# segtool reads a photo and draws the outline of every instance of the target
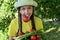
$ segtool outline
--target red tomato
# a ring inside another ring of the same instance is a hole
[[[22,36],[23,34],[24,33],[19,33],[18,36]]]
[[[31,40],[36,40],[36,36],[34,35],[32,35],[31,38]]]
[[[32,29],[28,32],[34,32],[36,30]]]
[[[37,38],[38,39],[42,38],[41,37],[38,33]]]
[[[28,22],[29,20],[28,16],[25,16],[23,19],[24,22]]]

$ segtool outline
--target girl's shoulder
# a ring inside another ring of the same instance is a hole
[[[34,20],[37,21],[42,21],[41,18],[34,16]]]
[[[14,18],[13,20],[12,18],[12,22],[17,22],[18,20],[18,18]]]

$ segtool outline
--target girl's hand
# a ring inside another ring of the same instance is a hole
[[[36,30],[32,29],[28,32],[34,32]]]
[[[11,37],[10,35],[9,40],[14,40],[12,36]]]

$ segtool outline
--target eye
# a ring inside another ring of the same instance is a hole
[[[21,8],[21,10],[25,10],[25,8]]]
[[[28,9],[32,9],[30,6]]]
[[[32,9],[30,7],[27,9]]]
[[[32,10],[34,8],[32,7],[28,7],[29,10]]]

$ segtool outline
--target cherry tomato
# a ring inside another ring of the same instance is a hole
[[[38,33],[37,38],[38,39],[42,38],[41,37]]]
[[[34,32],[36,30],[32,29],[28,32]]]
[[[31,40],[36,40],[36,35],[32,35],[31,38]]]
[[[25,16],[23,19],[24,22],[28,22],[29,20],[28,16]]]

